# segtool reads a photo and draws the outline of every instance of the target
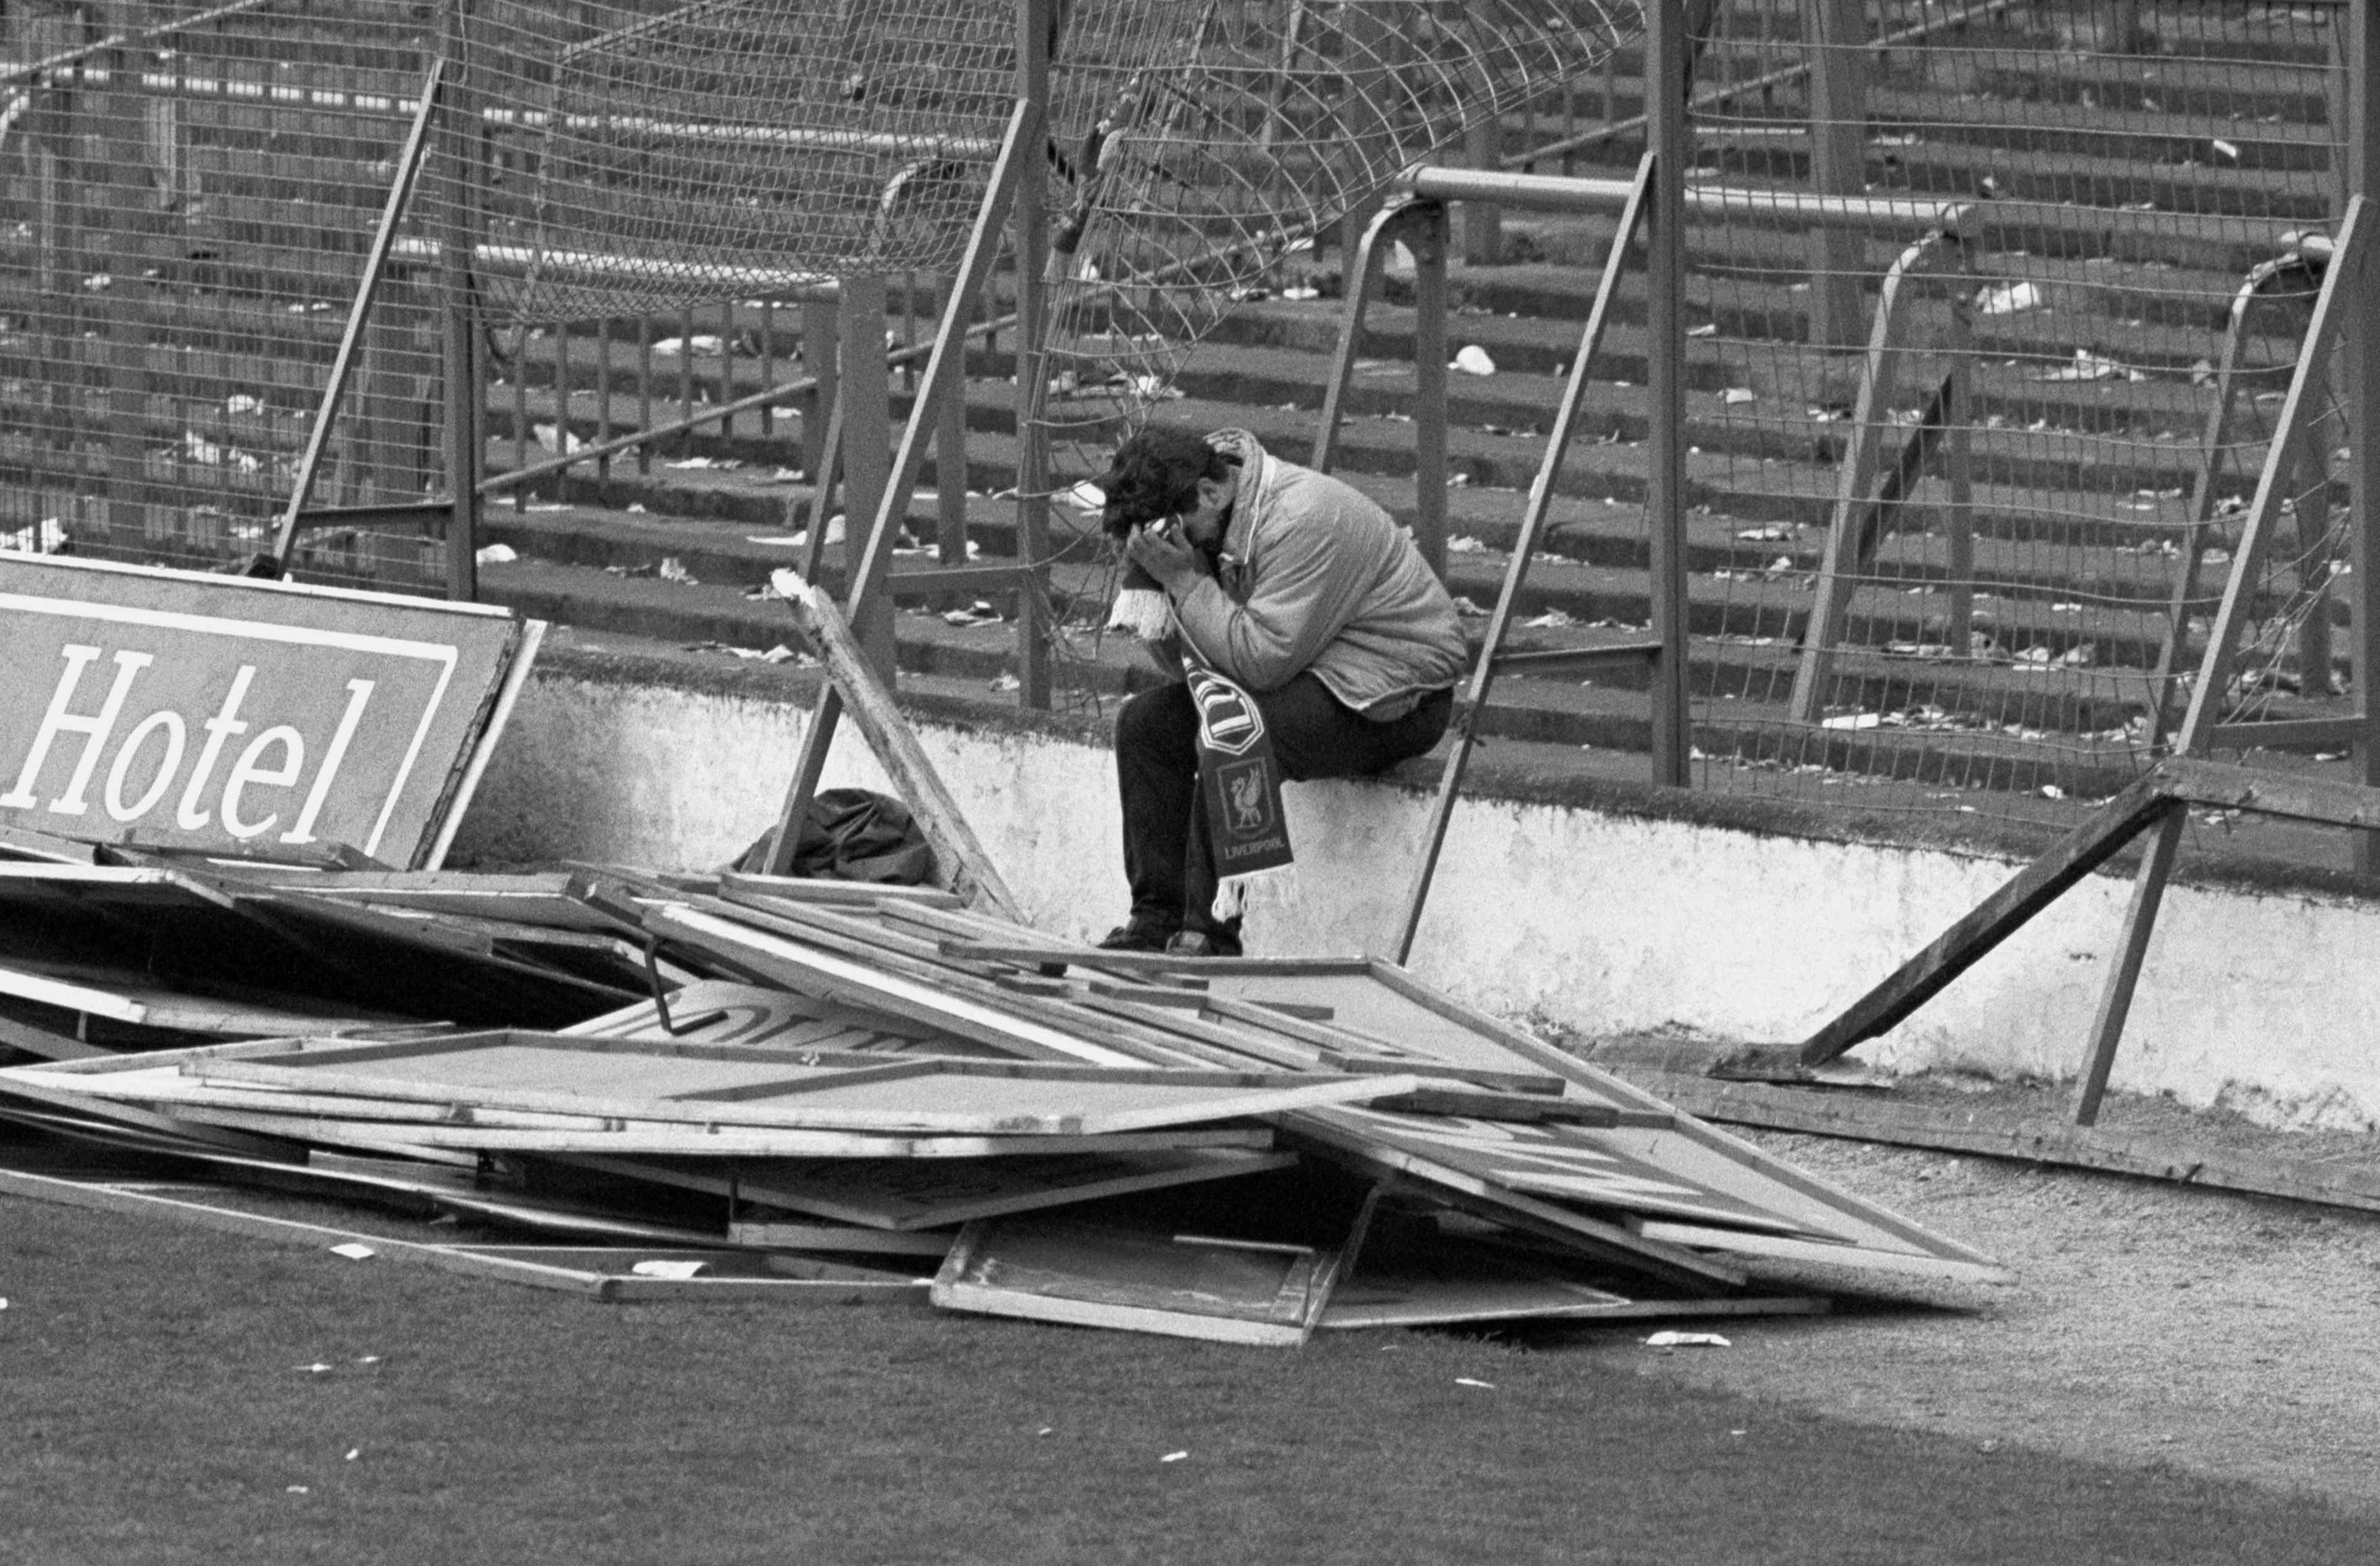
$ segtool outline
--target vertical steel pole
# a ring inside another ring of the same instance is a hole
[[[1462,204],[1462,255],[1466,266],[1494,265],[1500,261],[1502,209],[1492,202],[1466,201]],[[1501,115],[1491,115],[1465,129],[1465,160],[1472,167],[1492,171],[1501,169]]]
[[[1447,271],[1451,222],[1443,202],[1417,203],[1415,221],[1404,231],[1415,260],[1415,540],[1425,561],[1442,581],[1446,574],[1449,399],[1448,393],[1448,332],[1449,295]]]
[[[1037,576],[1046,553],[1050,483],[1047,436],[1041,415],[1048,392],[1046,270],[1050,248],[1046,161],[1038,152],[1046,142],[1053,0],[1017,0],[1017,97],[1029,110],[1022,145],[1029,152],[1020,164],[1014,200],[1017,299],[1015,342],[1018,457],[1016,541],[1018,563],[1024,572],[1015,615],[1020,705],[1045,710],[1051,702],[1043,597]]]
[[[801,302],[801,354],[806,373],[816,382],[815,390],[803,400],[801,416],[804,464],[807,475],[814,487],[820,485],[833,461],[827,443],[831,412],[839,395],[839,356],[836,305],[830,299],[806,296]],[[812,521],[822,521],[828,500],[826,493],[814,489]]]
[[[851,628],[888,690],[894,686],[896,669],[893,605],[889,594],[878,590],[857,595],[859,571],[870,527],[885,500],[890,471],[890,388],[885,341],[887,287],[884,276],[841,278],[841,382],[844,396],[844,572]],[[906,495],[895,499],[894,533],[905,510]]]
[[[2366,785],[2380,785],[2380,320],[2368,305],[2347,314],[2339,378],[2349,413],[2349,481],[2353,509],[2348,591],[2350,615],[2351,694],[2364,727],[2352,750],[2351,779]],[[2380,21],[2368,0],[2339,8],[2335,25],[2343,27],[2348,101],[2345,140],[2349,194],[2374,198],[2374,176],[2380,171]],[[2380,873],[2380,832],[2353,833],[2355,868],[2363,874]]]
[[[1408,57],[1402,38],[1386,22],[1385,7],[1366,4],[1339,7],[1341,98],[1333,117],[1335,132],[1352,145],[1368,149],[1384,145],[1394,133],[1387,104],[1399,69]],[[1353,264],[1361,240],[1380,207],[1380,195],[1367,190],[1350,205],[1339,225],[1339,246],[1342,273]],[[1323,8],[1310,3],[1296,6],[1293,15],[1318,16]],[[1311,57],[1318,70],[1328,70],[1330,62],[1317,51]]]
[[[974,297],[963,292],[963,280],[955,274],[948,281],[944,307],[960,330],[955,347],[960,361],[954,368],[950,383],[938,404],[934,442],[937,506],[937,554],[942,564],[965,564],[966,557],[966,392],[965,328],[974,315]]]
[[[1657,783],[1683,787],[1690,782],[1690,722],[1688,703],[1688,602],[1686,564],[1683,367],[1685,346],[1683,315],[1684,265],[1682,181],[1687,153],[1687,45],[1681,0],[1654,0],[1647,6],[1648,151],[1655,162],[1647,219],[1649,410],[1647,494],[1652,634],[1662,647],[1651,674],[1653,778]]]
[[[131,54],[118,47],[98,56],[106,67],[108,87],[89,96],[96,134],[86,142],[100,154],[82,164],[83,177],[95,188],[88,211],[104,226],[91,236],[97,246],[119,255],[137,254],[157,225],[144,213],[149,178],[140,132],[142,103],[132,92]],[[140,536],[148,506],[138,498],[142,465],[142,418],[146,400],[146,330],[133,314],[134,300],[123,291],[93,299],[104,345],[107,463],[101,476],[102,515],[109,533],[127,538]],[[116,0],[97,9],[94,26],[114,36],[135,30],[141,19],[140,7]]]
[[[407,209],[441,96],[443,61],[433,60],[423,79],[420,103],[398,162],[338,346],[335,352],[271,552],[275,572],[285,569],[296,539],[299,518],[318,478],[371,317],[390,249]]]
[[[485,395],[470,265],[477,230],[476,212],[480,136],[475,82],[470,70],[468,0],[441,0],[440,46],[445,57],[443,95],[447,107],[441,136],[445,190],[438,229],[444,310],[443,363],[446,473],[453,504],[445,537],[445,577],[448,598],[466,602],[477,599],[476,552],[480,503],[478,487],[484,460]]]
[[[1812,186],[1822,194],[1857,197],[1864,192],[1866,36],[1865,9],[1861,0],[1806,0],[1803,7],[1804,45],[1809,56],[1808,95]],[[1840,225],[1822,225],[1810,232],[1809,342],[1820,347],[1852,347],[1863,340],[1862,286],[1858,273],[1864,259],[1864,236]]]

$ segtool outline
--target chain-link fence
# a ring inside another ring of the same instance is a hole
[[[1691,612],[1698,782],[1757,792],[1799,773],[1900,783],[1898,801],[2006,789],[2105,795],[2174,734],[2282,408],[2345,196],[2343,6],[2211,0],[1695,0],[1687,280]],[[435,56],[465,62],[386,267],[309,502],[315,510],[405,505],[446,492],[443,334],[452,303],[479,310],[492,472],[604,450],[548,484],[589,484],[657,452],[636,432],[701,423],[709,447],[820,480],[825,395],[710,414],[820,370],[832,278],[888,276],[895,351],[917,357],[983,195],[1016,86],[1016,6],[935,0],[883,7],[735,0],[24,4],[0,8],[0,542],[179,564],[237,563],[271,542]],[[1492,123],[1508,164],[1584,174],[1624,172],[1644,144],[1643,8],[1613,0],[1460,6],[1436,0],[1079,0],[1060,8],[1039,210],[1056,239],[1043,364],[1026,407],[978,408],[973,455],[994,490],[1026,433],[1057,447],[1036,492],[1068,491],[1268,268],[1372,201],[1400,168]],[[2344,412],[2328,381],[2316,387],[2218,716],[2228,722],[2338,714],[2346,702]],[[330,519],[298,533],[300,576],[436,590],[445,575],[436,531]],[[1040,558],[1059,566],[1048,625],[1088,622],[1066,598],[1104,596],[1089,520],[1061,506]],[[965,558],[964,410],[929,480],[944,493],[943,559]],[[1018,368],[1014,330],[972,356],[979,402]],[[995,318],[1015,306],[1013,268],[976,308]],[[1833,199],[1822,212],[1762,205],[1768,191]],[[1627,492],[1618,452],[1600,492]]]
[[[245,0],[231,5],[11,4],[0,17],[7,63],[0,74],[0,538],[22,549],[70,547],[100,557],[208,567],[271,546],[422,89],[426,6],[358,0],[301,6]],[[401,259],[392,264],[356,360],[348,409],[318,469],[317,504],[347,507],[408,504],[441,486],[438,302],[425,267]],[[441,545],[420,533],[329,526],[302,533],[294,564],[310,579],[431,588],[443,578]]]
[[[1696,734],[1712,787],[1759,790],[1797,771],[1917,784],[1939,801],[1976,788],[2105,795],[2131,779],[2178,722],[2289,381],[2344,194],[2342,7],[2323,5],[1732,0],[1698,41],[1695,185],[1839,196],[1840,210],[1816,222],[1703,203],[1689,223]],[[2254,593],[2227,720],[2337,713],[2341,689],[2329,631],[2343,607],[2329,591],[2349,516],[2333,460],[2346,435],[2326,385],[2283,507],[2286,524]]]

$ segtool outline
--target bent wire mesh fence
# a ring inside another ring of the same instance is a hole
[[[9,11],[0,111],[0,528],[22,547],[74,546],[95,555],[188,565],[240,559],[264,547],[288,494],[424,82],[424,6],[357,0],[309,6],[245,0],[210,6],[120,4]],[[401,260],[392,265],[356,363],[347,418],[326,452],[315,494],[331,506],[400,505],[441,486],[438,299],[425,268]],[[440,544],[420,535],[342,527],[306,534],[298,556],[312,577],[431,589],[443,579]]]
[[[1703,315],[1694,326],[1698,739],[1711,787],[1758,792],[1796,772],[1902,785],[1898,801],[1952,809],[1980,790],[2104,795],[2126,783],[2173,734],[2276,425],[2346,194],[2340,7],[2237,4],[1810,3],[1722,6],[1700,52],[1697,181],[1900,201],[1858,220],[1803,224],[1741,209],[1699,216],[1688,248]],[[2226,714],[2233,720],[2343,712],[2335,578],[2348,540],[2339,399],[2324,384],[2286,490],[2285,526],[2255,587]]]
[[[2273,441],[2347,196],[2345,6],[2225,0],[1721,0],[1696,4],[1687,247],[1690,601],[1697,783],[1758,794],[1835,779],[1869,807],[1957,810],[2018,793],[2112,793],[2173,737]],[[919,0],[877,8],[756,0],[474,5],[468,36],[431,4],[238,0],[224,6],[127,3],[7,14],[0,128],[0,540],[175,564],[237,563],[282,512],[432,56],[464,38],[463,155],[432,159],[394,246],[311,504],[399,506],[443,492],[444,246],[467,243],[487,361],[488,466],[499,474],[603,445],[544,494],[689,450],[615,442],[820,372],[833,279],[888,276],[895,346],[917,354],[981,197],[1014,87],[1015,6]],[[1064,496],[1164,395],[1192,349],[1283,260],[1484,120],[1497,162],[1545,173],[1624,174],[1645,145],[1641,6],[1585,0],[1524,8],[1395,0],[1081,0],[1062,11],[1039,212],[1057,237],[1038,384],[1013,413],[1014,330],[978,343],[973,452],[943,451],[936,488],[1013,485],[1020,433],[1054,448],[1027,502]],[[2353,539],[2345,407],[2332,376],[2312,388],[2217,715],[2233,726],[2345,713],[2355,643],[2342,574]],[[1648,351],[1623,307],[1567,484],[1593,515],[1564,530],[1594,558],[1624,561],[1642,536],[1638,382]],[[301,575],[436,591],[440,541],[361,522],[300,533]],[[823,394],[710,419],[705,450],[816,480]],[[1062,505],[1047,544],[1060,601],[1042,618],[1063,650],[1105,588],[1089,519]],[[1013,266],[977,308],[988,319],[1014,308]],[[1840,197],[1833,209],[1781,211],[1762,193]]]

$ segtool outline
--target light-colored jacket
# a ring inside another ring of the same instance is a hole
[[[1273,691],[1309,668],[1337,700],[1375,720],[1389,721],[1409,712],[1423,694],[1453,686],[1465,673],[1467,651],[1452,601],[1420,555],[1411,537],[1376,503],[1339,480],[1274,458],[1245,431],[1229,429],[1208,437],[1212,444],[1241,458],[1239,489],[1215,577],[1203,577],[1174,601],[1178,624],[1190,649],[1207,665],[1255,692]]]

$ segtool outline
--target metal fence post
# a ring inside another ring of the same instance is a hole
[[[1424,559],[1442,581],[1446,575],[1448,468],[1448,287],[1449,215],[1444,203],[1427,202],[1404,233],[1415,258],[1415,540]]]
[[[1810,115],[1811,182],[1821,194],[1856,197],[1864,193],[1865,17],[1861,0],[1807,0],[1803,11],[1804,41],[1811,66],[1807,90]],[[1853,346],[1864,337],[1862,268],[1864,236],[1840,225],[1823,224],[1810,232],[1809,341],[1829,348]]]
[[[962,279],[954,274],[945,282],[944,310],[954,312],[962,333],[956,341],[960,360],[948,393],[940,404],[934,439],[934,458],[936,473],[938,558],[945,564],[965,564],[966,560],[967,420],[965,327],[976,313],[975,298],[962,294]]]
[[[2353,701],[2364,726],[2352,750],[2351,779],[2365,785],[2380,785],[2380,324],[2368,306],[2347,312],[2340,380],[2349,409],[2349,483],[2353,508],[2348,593],[2352,622],[2350,649]],[[2380,164],[2380,28],[2368,3],[2342,6],[2337,25],[2342,26],[2348,94],[2345,143],[2349,193],[2374,198],[2373,176]],[[2353,833],[2355,868],[2364,874],[2380,873],[2380,832]]]
[[[1037,574],[1044,558],[1049,510],[1048,442],[1041,417],[1049,389],[1045,344],[1048,294],[1046,273],[1050,249],[1045,159],[1027,156],[1020,165],[1014,206],[1016,301],[1015,353],[1018,454],[1015,543],[1019,566],[1027,574],[1018,591],[1015,618],[1020,705],[1045,710],[1051,702],[1043,593]],[[1027,146],[1038,144],[1045,135],[1053,11],[1052,0],[1017,0],[1017,96],[1036,110]]]
[[[1462,257],[1467,266],[1492,265],[1501,261],[1502,210],[1494,203],[1467,200],[1462,207]],[[1501,167],[1501,115],[1492,115],[1469,127],[1465,138],[1465,156],[1470,165],[1486,171]]]
[[[1656,160],[1647,222],[1649,418],[1646,516],[1649,536],[1651,631],[1662,647],[1651,671],[1653,775],[1655,783],[1682,787],[1690,782],[1691,723],[1688,704],[1688,610],[1685,514],[1683,176],[1688,149],[1688,55],[1682,0],[1653,0],[1647,6],[1646,91],[1650,118],[1648,150]]]
[[[845,413],[843,430],[844,569],[852,630],[889,690],[895,684],[896,662],[893,607],[890,594],[879,591],[857,596],[857,577],[868,528],[883,505],[891,464],[889,370],[885,346],[887,287],[883,275],[841,278],[840,370]],[[901,496],[894,506],[895,532],[905,515],[907,496]]]
[[[453,504],[445,536],[445,579],[448,598],[467,601],[477,599],[477,543],[480,502],[478,487],[484,460],[485,393],[476,304],[470,269],[477,230],[476,214],[480,133],[470,68],[468,0],[442,0],[438,46],[445,55],[445,113],[439,142],[444,166],[446,195],[439,236],[444,310],[443,363],[446,477]]]

